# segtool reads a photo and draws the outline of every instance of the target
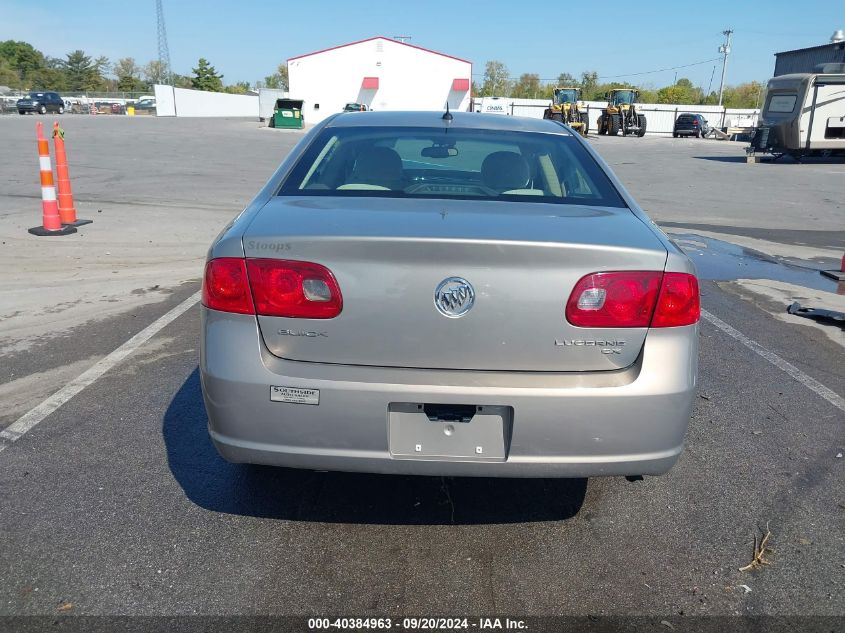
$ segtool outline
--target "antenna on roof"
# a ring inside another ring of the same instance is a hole
[[[448,100],[446,103],[446,112],[443,114],[442,119],[446,121],[450,121],[453,120],[453,115],[450,113]]]

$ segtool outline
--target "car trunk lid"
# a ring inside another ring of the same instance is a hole
[[[332,320],[258,316],[258,322],[266,346],[274,355],[291,360],[341,364],[448,369],[529,371],[595,371],[621,369],[636,361],[648,328],[577,328],[567,323],[564,312],[567,299],[578,280],[591,272],[626,270],[663,270],[667,252],[658,237],[628,209],[533,203],[314,197],[275,197],[257,214],[242,239],[247,258],[286,259],[318,263],[331,269],[343,294],[343,312]],[[475,298],[473,307],[459,318],[449,318],[435,306],[435,289],[452,276],[471,283]]]

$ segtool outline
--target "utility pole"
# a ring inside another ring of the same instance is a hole
[[[731,51],[731,36],[734,30],[728,29],[722,32],[726,37],[725,43],[719,47],[719,52],[723,54],[723,66],[722,70],[719,94],[719,100],[718,105],[722,106],[724,83],[726,71],[727,59]]]

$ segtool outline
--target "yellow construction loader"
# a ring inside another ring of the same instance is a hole
[[[580,91],[578,88],[555,88],[552,102],[544,112],[543,118],[562,122],[577,130],[584,136],[588,134],[589,121],[587,112],[579,105]]]
[[[598,121],[598,134],[615,136],[621,131],[623,135],[634,135],[641,137],[646,134],[647,123],[645,115],[638,113],[636,107],[639,92],[635,89],[613,89],[607,94],[608,102],[607,107],[603,109]]]

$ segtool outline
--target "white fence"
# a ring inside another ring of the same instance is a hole
[[[760,109],[734,109],[711,105],[641,104],[637,104],[637,110],[647,117],[647,133],[671,134],[677,117],[680,113],[691,113],[702,114],[708,121],[712,127],[722,128],[737,127],[756,127]],[[542,118],[544,110],[549,106],[549,100],[500,98],[493,101],[499,114],[537,118]],[[584,101],[589,116],[591,132],[597,130],[597,120],[607,103],[602,101]],[[490,101],[479,99],[474,102],[473,111],[483,111],[482,103],[486,104]]]
[[[242,95],[184,89],[163,85],[155,85],[156,107],[157,116],[200,117],[259,117],[259,97],[255,95]]]
[[[273,89],[261,88],[259,91],[259,120],[265,120],[269,119],[274,115],[275,104],[277,99],[289,98],[289,93],[281,89]]]

